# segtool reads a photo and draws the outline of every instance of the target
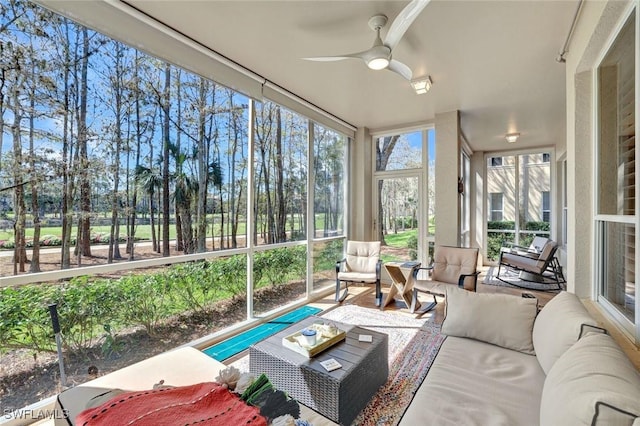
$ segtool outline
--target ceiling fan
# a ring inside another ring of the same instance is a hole
[[[354,58],[363,60],[370,69],[377,70],[387,69],[396,73],[408,80],[412,80],[412,71],[408,66],[392,58],[392,52],[412,23],[431,0],[412,0],[398,15],[393,22],[383,42],[380,36],[380,30],[386,25],[388,18],[384,15],[380,14],[371,17],[368,22],[369,27],[376,32],[376,36],[373,46],[365,51],[333,56],[311,57],[302,59],[313,61],[324,62],[337,61]]]

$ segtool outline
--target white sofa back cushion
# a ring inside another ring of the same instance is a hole
[[[466,291],[453,286],[447,286],[446,293],[446,314],[441,330],[443,334],[454,336],[471,338],[528,354],[533,354],[532,331],[537,311],[537,303],[536,299],[530,299],[504,294],[485,294]]]
[[[551,299],[540,311],[535,321],[532,335],[535,352],[542,369],[548,374],[556,361],[561,356],[578,340],[583,324],[596,326],[597,322],[592,318],[582,303],[576,295],[565,291],[560,293]]]
[[[541,401],[540,426],[576,425],[632,426],[640,414],[640,375],[620,348],[609,335],[592,332],[583,337],[563,354],[555,363],[548,374],[544,384]]]

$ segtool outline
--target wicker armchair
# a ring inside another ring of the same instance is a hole
[[[342,302],[348,294],[348,282],[369,283],[376,283],[376,306],[380,306],[382,299],[380,280],[381,271],[380,250],[380,241],[369,242],[361,241],[347,241],[346,253],[346,257],[336,263],[336,293],[335,298],[336,302]],[[345,282],[345,287],[341,295],[341,283]]]

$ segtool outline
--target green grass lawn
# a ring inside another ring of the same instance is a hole
[[[388,246],[398,248],[403,248],[407,247],[407,242],[409,238],[413,236],[417,236],[417,229],[413,229],[415,230],[411,230],[397,233],[398,234],[389,234],[385,235],[385,241]]]
[[[219,237],[220,231],[220,214],[211,215],[208,215],[207,237],[211,237],[212,229],[212,225],[214,228],[214,234]],[[151,240],[151,227],[148,223],[143,225],[137,225],[135,235],[137,239],[144,240]],[[58,237],[62,236],[61,227],[42,227],[40,236],[51,235]],[[0,229],[0,241],[14,241],[13,229],[9,228],[7,229]],[[91,226],[91,233],[102,233],[106,234],[110,233],[110,225],[98,226],[99,225]],[[245,220],[238,224],[237,235],[245,235],[247,227]],[[324,225],[324,214],[318,214],[315,221],[317,229],[321,229]],[[25,231],[27,239],[33,238],[33,228],[27,228]],[[170,238],[175,238],[176,234],[175,225],[170,225]],[[120,225],[120,237],[126,236],[126,229],[125,225]],[[75,238],[78,223],[74,223],[72,230],[72,238]],[[286,230],[290,230],[289,218],[288,218]],[[158,231],[158,225],[156,222],[156,234]],[[293,228],[297,228],[298,220]],[[260,224],[258,223],[258,229],[260,229]],[[225,234],[226,232],[226,223],[225,225]]]

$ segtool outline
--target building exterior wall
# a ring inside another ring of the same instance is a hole
[[[521,218],[523,222],[538,221],[544,221],[543,212],[543,202],[544,192],[551,193],[551,170],[549,162],[543,162],[543,154],[527,154],[520,156],[524,161],[520,169],[520,174],[518,194],[521,201]],[[492,166],[491,156],[487,162],[487,192],[488,212],[491,213],[491,193],[503,193],[503,221],[516,221],[516,190],[513,186],[516,182],[516,156],[503,156],[501,166]]]

